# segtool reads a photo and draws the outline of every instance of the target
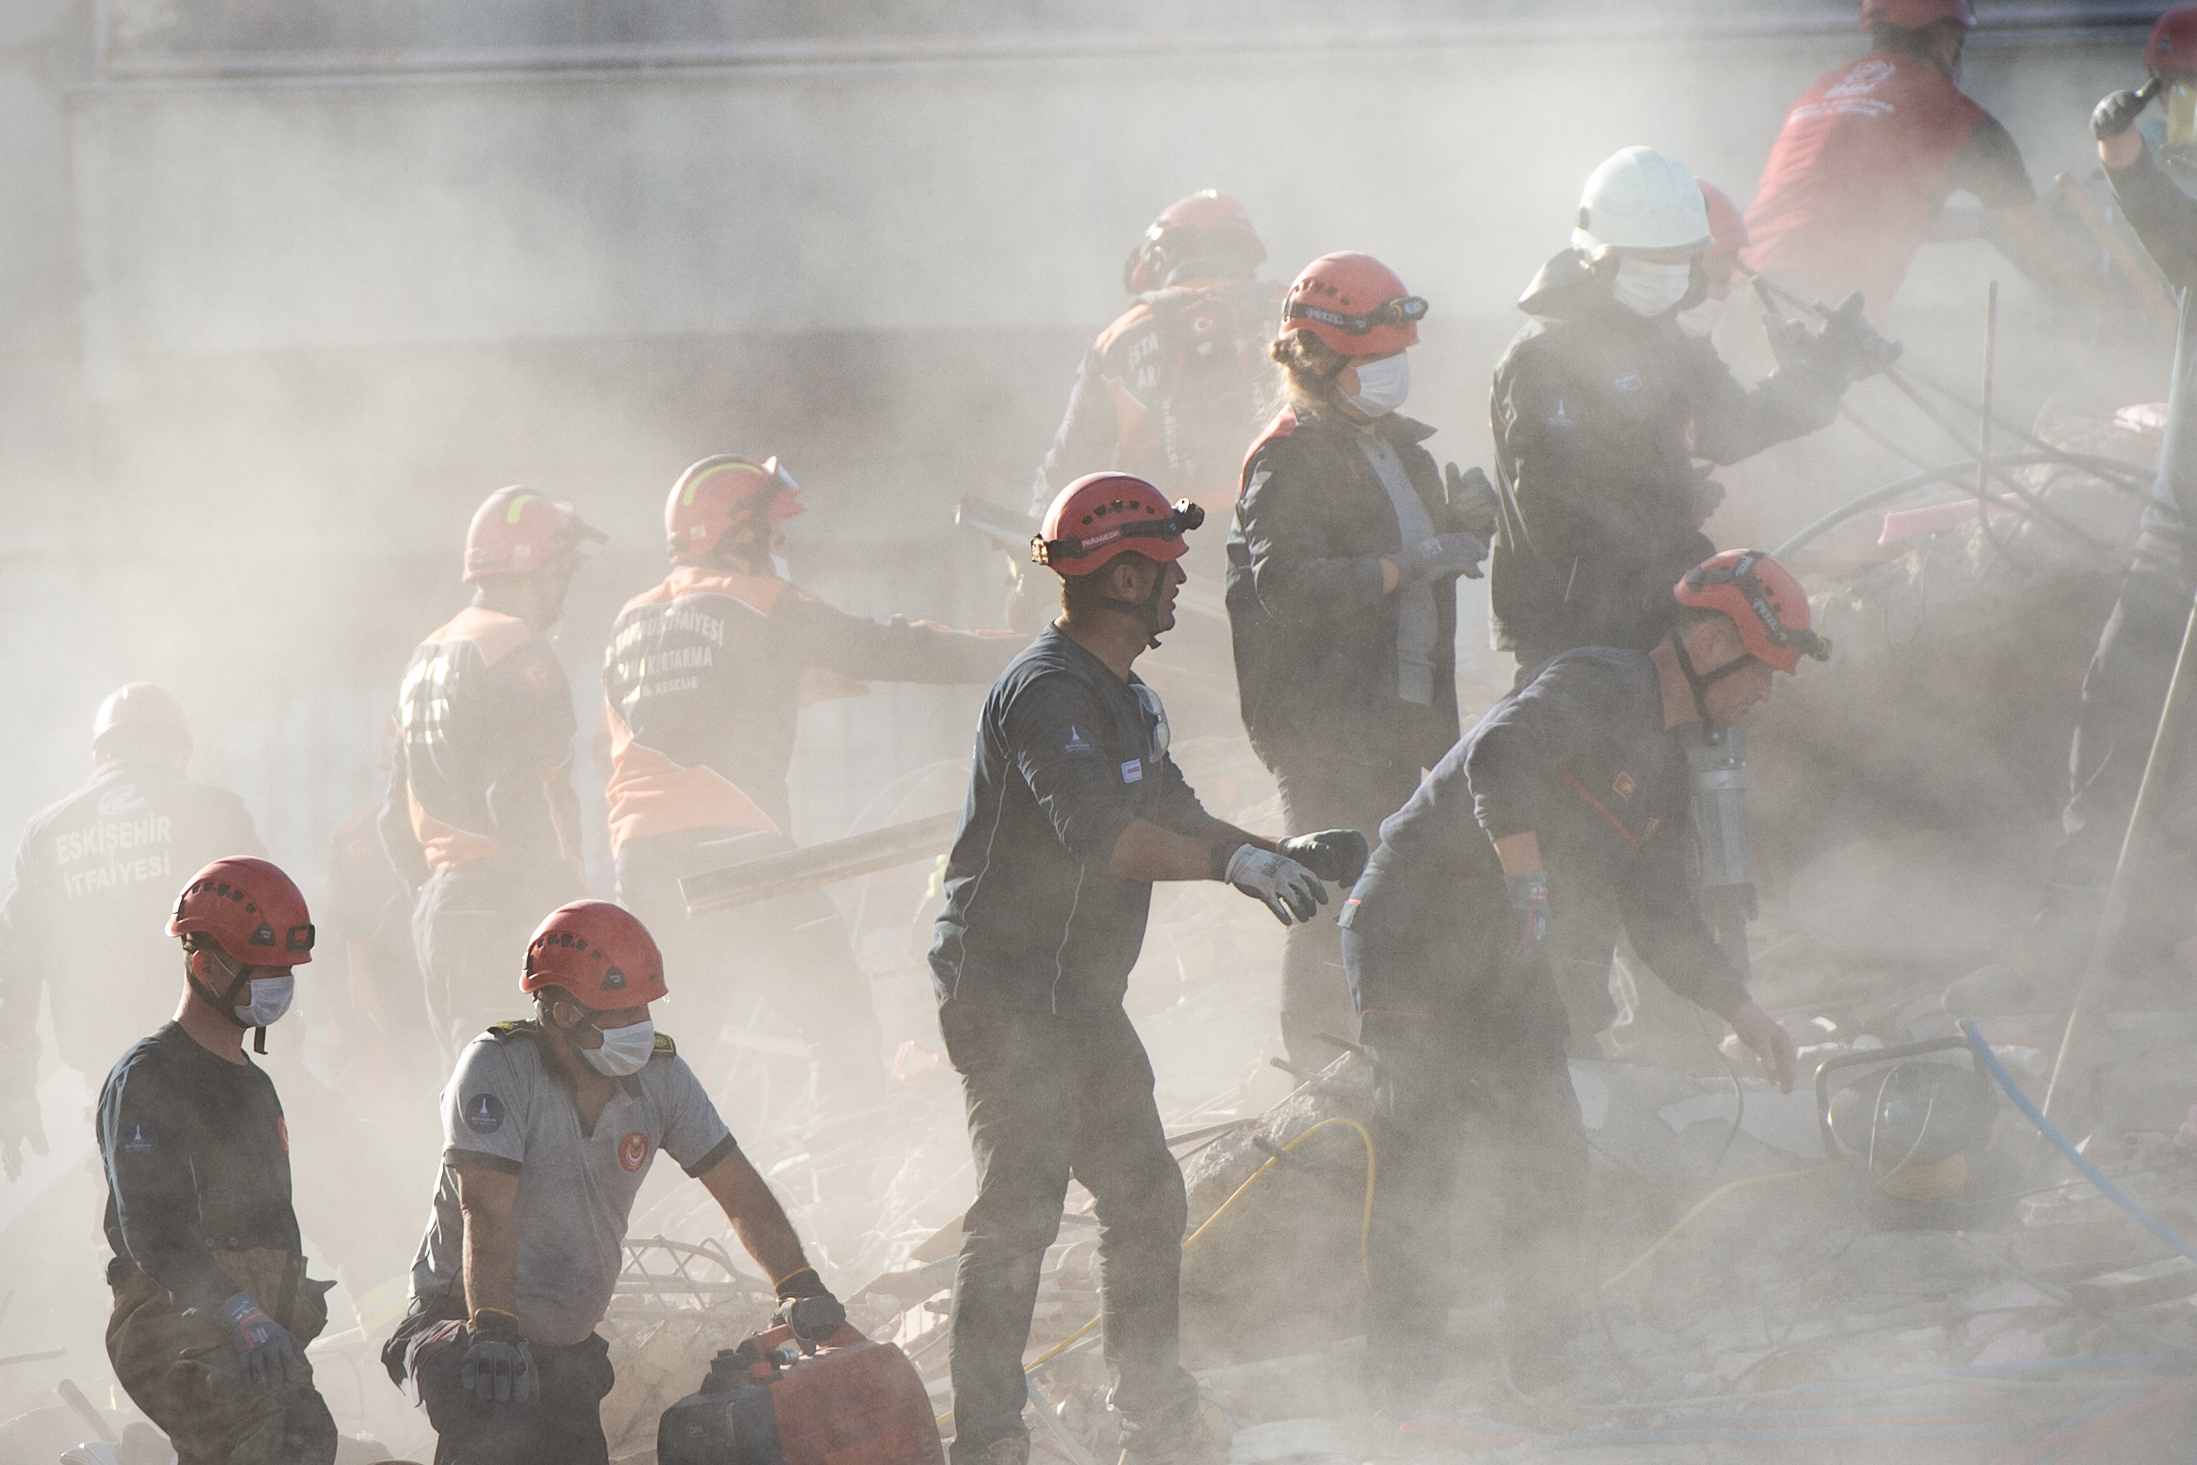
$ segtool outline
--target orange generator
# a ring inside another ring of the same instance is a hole
[[[927,1392],[914,1366],[897,1346],[873,1342],[849,1325],[827,1343],[807,1352],[795,1344],[790,1327],[774,1328],[716,1356],[700,1389],[668,1408],[659,1421],[657,1465],[944,1465],[944,1451]]]

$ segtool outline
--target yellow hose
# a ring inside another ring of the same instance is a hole
[[[1362,1276],[1370,1283],[1369,1235],[1377,1172],[1375,1145],[1364,1124],[1348,1118],[1332,1117],[1317,1122],[1279,1148],[1288,1154],[1317,1132],[1331,1126],[1344,1126],[1355,1132],[1362,1141],[1366,1156],[1366,1187],[1362,1210],[1360,1245]],[[1263,1177],[1279,1163],[1280,1156],[1270,1156],[1185,1239],[1181,1249],[1185,1252],[1198,1243],[1229,1210]],[[1025,1365],[1025,1374],[1034,1372],[1069,1349],[1099,1326],[1101,1318],[1096,1316]],[[937,1417],[940,1430],[947,1428],[953,1418],[951,1413]]]
[[[1646,1263],[1681,1231],[1716,1201],[1733,1191],[1762,1182],[1798,1178],[1819,1174],[1839,1167],[1845,1162],[1840,1161],[1813,1167],[1742,1178],[1728,1183],[1711,1192],[1694,1205],[1684,1216],[1649,1247],[1625,1266],[1600,1284],[1600,1290],[1606,1290]]]

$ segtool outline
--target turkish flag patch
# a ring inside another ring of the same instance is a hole
[[[1632,797],[1635,790],[1635,783],[1632,777],[1626,772],[1620,771],[1613,781],[1612,788],[1619,798],[1628,801]]]
[[[620,1163],[628,1172],[638,1172],[649,1158],[649,1141],[644,1132],[632,1132],[623,1137],[619,1144],[618,1153]]]

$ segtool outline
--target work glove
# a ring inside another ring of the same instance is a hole
[[[1727,492],[1724,486],[1713,479],[1705,476],[1688,485],[1686,512],[1689,520],[1696,529],[1701,528],[1726,498]]]
[[[9,1180],[19,1179],[22,1167],[22,1148],[27,1143],[34,1154],[43,1158],[50,1152],[42,1123],[42,1115],[35,1091],[26,1087],[25,1091],[0,1095],[0,1164]],[[33,1057],[25,1062],[27,1067],[36,1063]]]
[[[828,1289],[814,1268],[805,1266],[779,1280],[775,1287],[779,1303],[774,1320],[778,1325],[790,1327],[797,1341],[814,1346],[829,1341],[847,1321],[846,1308]]]
[[[1246,843],[1237,847],[1228,859],[1223,879],[1241,892],[1261,900],[1284,926],[1310,921],[1329,896],[1318,876],[1293,858]]]
[[[1818,368],[1837,374],[1847,383],[1860,380],[1893,363],[1901,353],[1901,344],[1886,339],[1865,319],[1863,295],[1858,291],[1849,293],[1828,315],[1809,352]]]
[[[221,1305],[242,1370],[253,1383],[263,1388],[275,1388],[299,1381],[304,1371],[301,1354],[289,1332],[265,1313],[248,1292],[238,1291]]]
[[[1285,839],[1278,843],[1278,852],[1310,870],[1322,880],[1347,888],[1354,886],[1366,866],[1370,853],[1367,838],[1357,830],[1333,829]]]
[[[1505,874],[1506,893],[1517,921],[1518,949],[1522,955],[1537,958],[1545,954],[1549,939],[1551,920],[1548,876],[1544,870],[1525,874]]]
[[[2149,99],[2133,89],[2122,89],[2109,94],[2097,104],[2092,114],[2091,125],[2095,139],[2101,142],[2120,136],[2131,128],[2148,104]]]
[[[1448,463],[1444,470],[1445,497],[1453,513],[1463,528],[1485,540],[1491,540],[1501,523],[1500,500],[1492,483],[1484,471],[1477,466],[1462,470],[1454,463]]]
[[[1488,553],[1488,540],[1473,534],[1460,532],[1435,536],[1388,556],[1397,569],[1399,588],[1415,585],[1445,574],[1455,574],[1477,579],[1482,575],[1479,566]]]
[[[540,1393],[539,1376],[527,1342],[519,1333],[516,1319],[501,1312],[479,1311],[466,1329],[467,1346],[462,1360],[460,1385],[483,1402],[531,1403]]]

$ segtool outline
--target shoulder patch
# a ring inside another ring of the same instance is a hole
[[[1078,724],[1070,722],[1059,729],[1056,735],[1056,749],[1064,757],[1081,758],[1093,756],[1097,749],[1097,742],[1093,734]]]
[[[658,1031],[654,1037],[651,1059],[672,1057],[676,1055],[675,1041],[668,1035]]]
[[[496,1024],[487,1029],[484,1034],[500,1042],[509,1041],[519,1036],[537,1040],[541,1034],[540,1023],[536,1020],[514,1020]]]

